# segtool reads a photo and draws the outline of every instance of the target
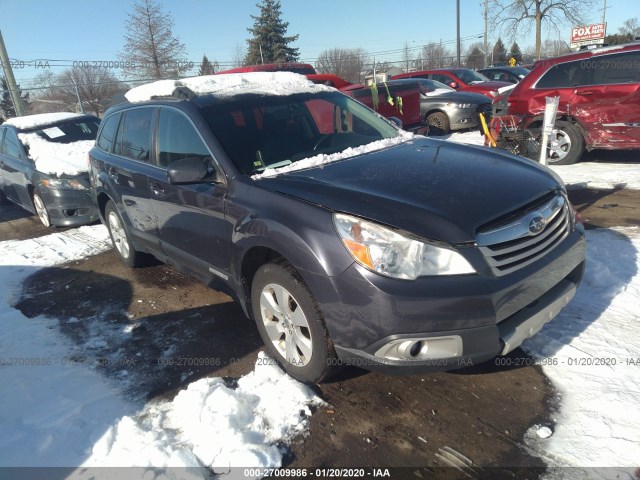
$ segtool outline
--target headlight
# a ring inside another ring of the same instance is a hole
[[[412,239],[399,234],[388,228],[344,214],[333,214],[334,222],[339,235],[344,245],[356,261],[367,268],[377,273],[394,278],[413,280],[421,276],[438,275],[455,275],[476,273],[475,269],[468,263],[466,259],[454,250],[435,246]]]
[[[449,103],[448,106],[463,109],[468,109],[473,107],[476,105],[469,103]]]
[[[44,179],[39,183],[44,187],[52,189],[69,190],[88,190],[83,184],[78,181],[74,179]]]

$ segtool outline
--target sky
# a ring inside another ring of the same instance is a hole
[[[325,0],[318,2],[307,0],[281,0],[282,19],[289,23],[288,35],[300,35],[294,46],[299,49],[300,60],[313,64],[322,51],[333,48],[362,48],[379,61],[399,61],[405,41],[415,53],[424,44],[441,41],[455,51],[456,29],[456,2],[452,0],[403,0],[395,4],[386,0]],[[0,0],[0,28],[10,59],[21,61],[41,60],[37,68],[17,62],[13,73],[23,89],[29,87],[36,76],[47,70],[57,74],[81,61],[115,61],[123,49],[126,17],[132,9],[133,0],[118,0],[46,2],[42,0]],[[212,61],[230,65],[239,46],[244,49],[253,21],[250,15],[259,15],[258,0],[159,0],[165,11],[173,16],[175,23],[173,32],[186,47],[188,58],[195,63],[200,62],[204,53]],[[461,0],[461,37],[466,45],[481,40],[484,33],[484,0]],[[608,33],[615,33],[626,19],[640,16],[640,0],[606,0]],[[532,31],[517,40],[522,49],[533,43],[534,35]],[[602,9],[591,12],[590,22],[601,22]],[[499,34],[490,31],[489,44],[495,43]],[[569,24],[563,38],[569,40]]]

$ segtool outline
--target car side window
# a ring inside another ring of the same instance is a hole
[[[593,73],[592,84],[613,84],[636,83],[640,82],[640,51],[634,51],[612,55],[607,55],[591,60],[587,60],[589,66]]]
[[[203,158],[212,156],[211,154],[196,130],[186,116],[179,112],[170,108],[161,108],[158,131],[158,150],[157,161],[159,166],[166,167],[174,161],[186,158],[193,157]]]
[[[4,141],[3,142],[2,152],[6,155],[11,156],[17,158],[21,158],[23,157],[18,138],[14,131],[9,129],[5,129]]]
[[[431,78],[434,80],[438,81],[447,85],[453,81],[454,80],[447,75],[443,74],[432,74]]]
[[[589,70],[587,60],[577,60],[552,66],[538,81],[535,88],[560,88],[581,86],[588,83],[587,75]]]
[[[113,114],[108,117],[105,121],[100,133],[100,135],[96,143],[98,147],[102,150],[106,152],[111,152],[112,147],[113,143],[120,117],[120,114]]]
[[[150,161],[150,142],[151,124],[153,113],[153,108],[133,108],[125,112],[122,127],[119,131],[116,140],[116,146],[114,146],[114,153],[118,154],[131,159],[146,162]]]

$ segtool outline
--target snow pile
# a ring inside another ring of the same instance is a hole
[[[275,168],[267,168],[263,173],[250,176],[254,180],[276,176],[280,174],[316,167],[320,167],[333,162],[391,147],[407,142],[420,137],[400,129],[398,137],[387,138],[356,147],[351,147],[339,152],[332,154],[322,154],[296,161],[286,166]]]
[[[105,340],[95,337],[81,345],[76,345],[59,332],[59,320],[42,316],[27,318],[11,306],[19,300],[24,279],[39,269],[77,260],[111,249],[107,228],[99,224],[22,241],[0,241],[0,289],[4,301],[0,302],[0,384],[11,387],[0,389],[0,465],[17,467],[138,466],[142,467],[185,466],[195,467],[210,466],[223,472],[230,466],[281,466],[283,452],[279,446],[306,429],[311,406],[323,404],[312,390],[289,377],[263,353],[259,355],[255,371],[240,379],[236,388],[229,388],[221,378],[205,378],[191,384],[171,401],[141,408],[121,396],[121,388],[95,371],[97,365],[87,348]],[[78,323],[84,320],[72,318],[67,323]],[[82,476],[83,470],[73,473]]]
[[[67,112],[59,112],[55,113],[46,113],[12,118],[6,121],[5,124],[12,125],[21,130],[36,128],[43,126],[49,125],[53,123],[71,119],[84,116],[84,114],[80,114]]]
[[[124,417],[104,434],[93,448],[92,455],[82,466],[192,467],[208,466],[218,473],[224,473],[231,467],[279,467],[282,463],[282,451],[277,445],[306,430],[307,417],[311,415],[310,407],[324,404],[309,388],[287,376],[268,356],[260,352],[254,371],[238,380],[237,388],[229,388],[221,378],[205,378],[190,384],[188,388],[179,392],[172,402],[149,406],[135,417]]]
[[[19,298],[24,278],[41,268],[81,259],[108,250],[111,246],[106,228],[101,225],[84,227],[30,240],[0,242],[0,290],[2,297],[0,304],[0,384],[4,386],[0,390],[0,466],[64,466],[77,465],[87,456],[87,450],[114,420],[133,410],[120,397],[117,388],[105,381],[100,375],[76,362],[73,356],[74,348],[67,338],[58,333],[58,320],[42,317],[29,319],[11,307]]]
[[[322,85],[318,85],[311,82],[304,76],[291,72],[250,72],[245,73],[191,77],[178,80],[162,80],[136,87],[128,91],[125,96],[129,102],[141,102],[149,100],[155,96],[171,96],[176,87],[186,87],[198,95],[209,94],[213,93],[221,97],[232,96],[249,93],[264,95],[289,95],[299,93],[327,91],[335,91],[335,89]]]
[[[640,228],[621,228],[612,230],[593,230],[587,232],[587,266],[584,279],[574,298],[562,313],[522,346],[529,355],[545,360],[543,370],[560,393],[560,409],[556,416],[552,436],[546,439],[528,440],[533,449],[547,458],[553,466],[610,467],[637,467],[640,456],[640,323],[640,312],[637,306],[640,295]],[[613,470],[603,477],[615,477],[619,472]]]
[[[88,154],[95,142],[91,140],[85,140],[69,143],[65,143],[49,142],[38,135],[34,133],[20,133],[18,135],[23,144],[29,147],[29,157],[35,161],[36,169],[43,173],[56,176],[69,175],[73,176],[88,171]]]

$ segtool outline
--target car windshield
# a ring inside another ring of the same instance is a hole
[[[528,69],[523,67],[517,66],[512,68],[512,72],[521,78],[523,78],[531,71]]]
[[[42,138],[48,141],[58,143],[69,143],[86,140],[95,140],[99,126],[99,119],[95,118],[80,118],[57,123],[34,131],[38,135]]]
[[[314,94],[307,93],[288,96],[265,96],[249,94],[201,107],[202,114],[226,152],[241,172],[250,175],[262,172],[266,169],[284,166],[315,155],[335,153],[387,138],[398,137],[399,131],[395,126],[351,98],[338,92],[323,92]]]
[[[490,81],[487,77],[478,72],[468,69],[457,69],[452,72],[456,75],[465,83],[470,84],[476,82],[481,82]]]

